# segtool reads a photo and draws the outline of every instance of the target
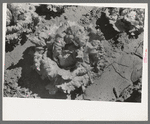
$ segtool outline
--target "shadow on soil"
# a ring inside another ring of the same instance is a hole
[[[58,92],[54,95],[50,95],[46,89],[45,88],[46,85],[49,84],[49,80],[48,79],[42,80],[40,76],[38,75],[36,71],[31,68],[31,67],[33,64],[33,59],[32,55],[29,54],[29,52],[34,52],[34,47],[30,47],[26,49],[23,53],[23,57],[16,65],[12,66],[11,66],[7,69],[13,69],[17,67],[21,67],[22,68],[22,72],[21,77],[18,82],[18,85],[22,87],[23,89],[23,87],[27,88],[34,93],[38,94],[39,97],[44,98],[61,99],[66,99],[66,95],[64,93],[60,92]]]
[[[105,13],[102,13],[101,16],[102,17],[98,19],[96,23],[98,29],[99,28],[100,28],[104,35],[106,40],[112,39],[112,38],[116,36],[119,32],[118,32],[115,30],[114,29],[112,25],[113,24],[110,24],[108,19],[106,17]]]
[[[48,20],[52,18],[53,16],[53,18],[58,17],[60,17],[61,14],[64,13],[64,10],[62,9],[57,12],[52,11],[47,8],[47,5],[39,5],[41,6],[37,7],[35,12],[39,15],[41,16],[45,16],[45,19]]]

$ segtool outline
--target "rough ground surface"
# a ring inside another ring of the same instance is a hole
[[[85,15],[95,7],[80,7],[70,7],[65,10],[65,12],[53,18],[55,24],[59,24],[60,20],[63,22],[67,17],[67,20],[78,22],[83,24],[81,25],[87,25],[88,23],[92,23],[99,26],[101,30],[104,34],[106,40],[103,41],[103,45],[105,53],[103,59],[106,65],[105,69],[102,71],[101,76],[94,79],[94,83],[90,85],[86,88],[84,93],[79,93],[81,92],[80,88],[76,90],[72,93],[72,99],[87,100],[115,101],[141,102],[141,85],[142,65],[143,37],[143,33],[139,35],[137,39],[134,38],[130,39],[126,33],[119,33],[113,29],[111,25],[107,25],[108,20],[104,16],[103,14],[98,13],[97,16],[102,18],[97,19],[97,18],[89,14],[91,16]],[[32,69],[33,61],[34,44],[27,40],[24,44],[20,44],[15,47],[13,51],[7,52],[5,54],[5,82],[4,94],[8,94],[7,97],[17,97],[17,95],[15,96],[15,91],[11,93],[12,89],[6,90],[10,84],[14,84],[33,92],[28,95],[35,96],[30,94],[37,94],[41,98],[65,99],[67,99],[67,95],[59,90],[55,95],[50,95],[48,91],[44,87],[51,82],[47,79],[42,80],[36,71]],[[43,13],[37,10],[38,15],[42,15]],[[47,19],[52,16],[46,15]],[[53,90],[53,86],[48,86],[51,87]]]

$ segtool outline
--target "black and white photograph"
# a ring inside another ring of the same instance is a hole
[[[37,99],[39,100],[43,99],[84,101],[88,102],[93,101],[97,102],[104,101],[111,103],[112,102],[116,102],[121,104],[126,103],[142,103],[142,92],[143,94],[142,84],[148,82],[143,82],[143,64],[147,62],[147,48],[144,50],[145,40],[144,42],[145,30],[145,8],[133,6],[133,8],[128,6],[124,7],[96,6],[92,5],[88,6],[84,5],[67,4],[37,3],[7,3],[5,14],[6,12],[5,29],[5,38],[4,61],[3,98]]]
[[[141,8],[135,8],[99,7],[92,7],[69,5],[37,4],[27,3],[7,3],[5,50],[5,63],[4,86],[4,97],[35,98],[64,99],[77,100],[90,100],[124,102],[141,102],[142,80],[143,40],[145,10]]]

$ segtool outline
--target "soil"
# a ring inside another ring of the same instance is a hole
[[[141,94],[139,91],[141,87],[136,90],[131,84],[137,85],[134,82],[140,82],[139,79],[141,78],[142,72],[138,71],[142,69],[142,48],[143,34],[140,34],[137,39],[130,39],[126,33],[120,33],[114,30],[112,26],[107,19],[103,13],[97,16],[101,16],[101,18],[97,18],[94,16],[86,17],[85,15],[90,13],[90,11],[95,7],[85,7],[81,6],[77,7],[68,7],[65,11],[56,13],[54,12],[50,12],[46,9],[42,9],[42,6],[36,8],[36,12],[41,16],[44,15],[46,20],[53,19],[56,25],[61,21],[67,20],[74,21],[80,23],[85,26],[92,22],[96,26],[94,27],[100,28],[106,40],[103,44],[104,44],[105,53],[105,58],[109,67],[104,70],[103,74],[99,78],[95,79],[94,84],[88,86],[84,93],[81,92],[81,89],[75,90],[72,96],[72,99],[87,100],[93,100],[114,101],[137,102],[141,102]],[[27,40],[27,41],[14,47],[13,49],[8,47],[5,56],[5,82],[17,83],[21,88],[26,88],[33,93],[39,95],[37,96],[41,98],[60,99],[67,99],[67,95],[61,91],[59,91],[54,95],[50,95],[48,91],[44,87],[51,82],[47,79],[42,80],[36,71],[32,69],[33,62],[33,58],[32,54],[34,51],[34,44]],[[128,87],[132,87],[131,89],[133,92],[129,94],[130,97],[125,98],[124,92]],[[76,93],[80,94],[77,97]],[[84,19],[84,23],[83,24],[82,19]],[[118,39],[121,41],[119,43]]]

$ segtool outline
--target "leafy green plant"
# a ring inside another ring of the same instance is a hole
[[[56,93],[57,88],[68,94],[69,94],[73,91],[81,87],[83,91],[90,83],[93,83],[92,78],[96,73],[91,69],[96,68],[98,69],[98,70],[103,67],[98,65],[103,62],[100,62],[101,57],[104,53],[102,45],[102,44],[103,43],[98,40],[101,39],[101,34],[99,35],[98,31],[91,25],[87,27],[84,27],[75,22],[67,21],[69,22],[62,22],[58,25],[53,25],[46,20],[44,20],[39,23],[39,27],[37,27],[37,29],[34,34],[28,36],[30,37],[28,37],[36,46],[36,47],[34,55],[34,63],[33,67],[38,73],[41,77],[43,79],[48,78],[55,87],[53,90],[56,90],[52,92],[52,88],[49,86],[46,87],[47,90],[49,90],[49,93]],[[48,21],[51,22],[53,21]],[[93,37],[96,36],[98,37]],[[62,80],[64,81],[59,81]]]
[[[40,20],[39,16],[35,13],[35,7],[33,5],[26,3],[8,3],[7,6],[7,10],[6,27],[6,43],[9,44],[14,45],[14,46],[23,40],[22,37],[26,37],[26,35],[34,31],[36,26]]]
[[[106,16],[109,20],[110,24],[112,24],[114,29],[118,31],[119,32],[124,32],[124,31],[128,33],[133,36],[135,35],[139,35],[144,29],[144,25],[145,11],[144,9],[134,8],[108,8],[104,11],[106,15]]]

